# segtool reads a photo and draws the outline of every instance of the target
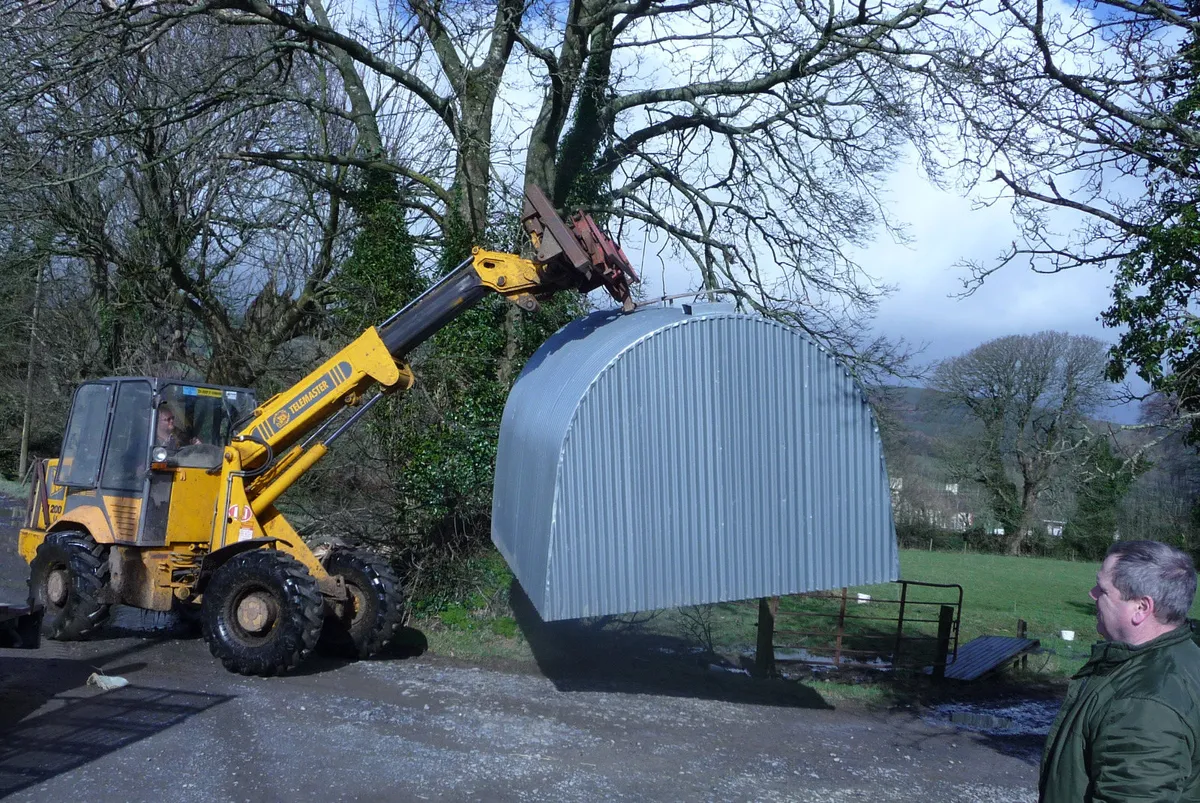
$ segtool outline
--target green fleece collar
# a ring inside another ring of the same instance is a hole
[[[1073,677],[1078,678],[1094,675],[1107,674],[1120,664],[1149,651],[1173,645],[1191,639],[1192,635],[1190,628],[1184,624],[1146,643],[1135,646],[1127,643],[1102,641],[1093,645],[1091,656],[1088,661]]]

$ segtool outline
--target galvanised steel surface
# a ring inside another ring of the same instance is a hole
[[[549,621],[826,589],[896,580],[899,568],[888,481],[877,426],[863,393],[846,370],[811,340],[788,327],[718,305],[648,308],[627,315],[605,310],[571,323],[549,339],[530,360],[512,390],[502,418],[493,501],[493,539],[541,616]]]

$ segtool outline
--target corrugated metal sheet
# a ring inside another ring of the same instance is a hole
[[[698,304],[691,315],[678,308],[650,308],[627,315],[600,311],[560,329],[531,359],[512,390],[502,418],[493,502],[493,539],[544,620],[554,620],[639,611],[882,582],[898,577],[898,560],[888,484],[877,427],[864,395],[846,370],[811,340],[777,323]]]

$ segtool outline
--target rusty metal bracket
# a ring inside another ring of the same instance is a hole
[[[317,580],[320,593],[324,596],[337,601],[343,601],[349,598],[344,579],[339,575],[333,575],[331,574]]]
[[[527,187],[521,222],[536,248],[535,261],[552,269],[558,269],[577,274],[574,282],[583,293],[603,286],[629,313],[634,308],[630,285],[640,280],[620,246],[604,233],[591,217],[580,210],[565,223],[542,191],[533,185]]]

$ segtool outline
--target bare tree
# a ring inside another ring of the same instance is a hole
[[[1200,410],[1200,347],[1194,310],[1200,261],[1196,244],[1200,235],[1200,104],[1196,104],[1200,63],[1200,12],[1194,0],[1101,0],[1086,4],[1054,4],[1041,0],[999,0],[997,14],[978,17],[957,45],[935,54],[943,86],[939,106],[960,123],[964,145],[956,153],[972,174],[993,176],[1002,198],[1011,200],[1024,236],[996,260],[971,264],[968,292],[1003,267],[1020,262],[1041,273],[1088,267],[1115,271],[1113,303],[1101,316],[1106,325],[1121,329],[1108,372],[1118,382],[1132,369],[1156,391],[1172,392],[1182,402],[1190,424]]]
[[[201,17],[159,32],[154,41],[133,49],[104,15],[70,6],[28,9],[19,37],[3,43],[9,63],[22,65],[4,93],[0,158],[9,168],[0,182],[7,209],[41,235],[37,247],[50,258],[47,318],[69,318],[71,328],[84,331],[71,374],[186,372],[220,382],[249,385],[259,377],[278,345],[313,327],[324,285],[335,265],[341,199],[274,169],[223,158],[225,152],[263,139],[298,142],[317,151],[352,131],[280,101],[299,86],[319,97],[322,76],[282,63],[274,45],[259,32],[234,31]],[[343,181],[332,165],[323,178],[328,186]]]
[[[669,241],[676,252],[697,265],[700,287],[730,289],[743,304],[798,325],[858,365],[894,364],[901,355],[890,342],[865,338],[863,325],[886,288],[853,260],[852,250],[891,225],[878,189],[909,142],[924,147],[936,134],[919,105],[931,58],[952,35],[945,3],[893,0],[873,4],[762,2],[707,0],[674,4],[654,1],[574,0],[566,5],[506,1],[447,4],[422,0],[381,8],[369,19],[355,4],[336,7],[319,0],[287,5],[260,0],[215,0],[194,4],[147,0],[106,12],[126,27],[133,42],[153,42],[162,32],[201,13],[235,26],[265,29],[280,52],[309,55],[335,66],[348,93],[342,116],[356,127],[356,140],[342,152],[246,147],[234,152],[240,158],[307,175],[327,164],[393,172],[400,181],[400,198],[420,219],[413,230],[438,233],[458,249],[487,240],[500,218],[513,212],[524,182],[542,186],[560,206],[573,202]],[[399,137],[430,146],[416,153],[399,151]]]
[[[1090,439],[1085,417],[1104,397],[1107,382],[1103,376],[1108,346],[1095,338],[1043,331],[1033,335],[1015,335],[989,341],[963,355],[943,362],[935,369],[932,385],[944,394],[948,404],[965,413],[966,418],[976,426],[974,435],[964,443],[960,470],[965,478],[981,484],[993,513],[1004,529],[1009,552],[1018,555],[1034,522],[1037,503],[1053,482],[1057,471],[1077,458]]]
[[[1026,235],[994,264],[978,264],[971,280],[976,283],[1009,263],[1022,262],[1041,273],[1108,264],[1132,254],[1138,240],[1162,222],[1164,210],[1148,203],[1145,179],[1153,173],[1167,183],[1197,179],[1197,164],[1186,155],[1200,143],[1197,121],[1176,108],[1191,90],[1188,48],[1198,30],[1195,14],[1186,3],[1130,3],[1125,0],[1102,0],[1090,5],[1054,7],[1043,0],[1000,0],[999,13],[973,26],[974,36],[937,55],[944,66],[944,108],[952,109],[963,126],[966,163],[1010,191]],[[1070,236],[1061,235],[1062,223],[1046,214],[1052,207],[1078,214],[1081,227]]]

